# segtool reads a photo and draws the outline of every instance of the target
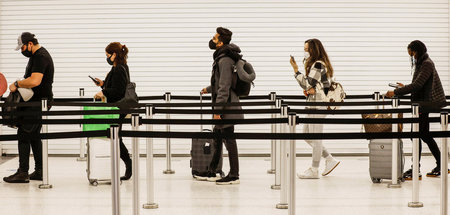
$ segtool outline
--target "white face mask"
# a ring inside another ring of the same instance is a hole
[[[304,52],[304,59],[306,60],[310,57],[310,53],[308,52]]]

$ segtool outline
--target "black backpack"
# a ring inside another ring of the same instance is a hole
[[[240,60],[235,63],[233,74],[232,87],[232,88],[236,95],[240,97],[244,97],[249,95],[251,89],[253,85],[254,88],[254,84],[253,81],[255,80],[256,76],[255,72],[251,64],[248,62],[244,60]]]
[[[19,119],[17,115],[15,113],[18,109],[18,107],[16,106],[6,106],[2,107],[2,112],[6,115],[3,115],[3,119],[8,120],[12,120],[12,122],[3,124],[6,125],[12,128],[17,128],[18,125],[16,120],[18,120]],[[19,92],[17,91],[13,92],[10,92],[10,93],[6,98],[4,103],[7,104],[16,104],[20,102],[21,101],[21,97]]]

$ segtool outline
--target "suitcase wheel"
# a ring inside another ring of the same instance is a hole
[[[90,184],[93,186],[98,186],[98,181],[96,180],[90,180]]]
[[[381,183],[381,179],[379,178],[371,178],[372,182],[375,183]]]

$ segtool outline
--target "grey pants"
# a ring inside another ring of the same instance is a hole
[[[313,148],[312,155],[312,167],[318,168],[320,164],[321,157],[327,158],[330,155],[326,148],[322,145],[322,140],[304,140]],[[303,133],[323,133],[323,124],[304,124],[303,129]],[[306,118],[325,118],[326,116],[327,115],[319,114],[308,114],[307,113]]]

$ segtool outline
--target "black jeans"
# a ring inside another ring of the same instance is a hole
[[[18,139],[19,165],[19,171],[24,172],[29,172],[29,167],[30,147],[33,152],[35,163],[35,170],[42,170],[42,143],[40,135],[41,127],[42,129],[42,124],[24,124],[26,123],[18,125],[17,135]],[[28,112],[35,111],[39,111],[41,110],[40,106],[36,107],[24,107],[20,108],[20,111],[24,111]],[[28,116],[24,116],[23,119],[39,119],[42,117],[39,115],[32,115]]]
[[[420,162],[421,155],[422,149],[422,141],[424,141],[428,146],[430,150],[436,161],[436,165],[440,170],[440,149],[439,149],[437,144],[431,135],[429,129],[429,113],[420,113],[419,116],[419,132],[421,139],[420,137],[419,144],[419,164]]]
[[[119,135],[120,139],[120,158],[126,163],[131,161],[131,160],[128,149],[126,147],[123,142],[123,140],[121,136]],[[126,114],[120,114],[119,119],[124,119],[126,116]],[[122,124],[119,124],[119,133],[122,131]]]
[[[227,150],[228,152],[230,167],[230,171],[228,175],[228,176],[233,177],[239,177],[239,168],[238,151],[237,146],[236,139],[227,139],[227,138],[223,140],[220,136],[216,136],[215,140],[216,146],[216,150],[210,165],[210,170],[214,170],[217,169],[223,149],[222,142],[224,142]],[[214,133],[221,134],[221,133],[226,134],[234,134],[234,126],[230,126],[232,127],[222,128],[220,129],[214,128]]]

